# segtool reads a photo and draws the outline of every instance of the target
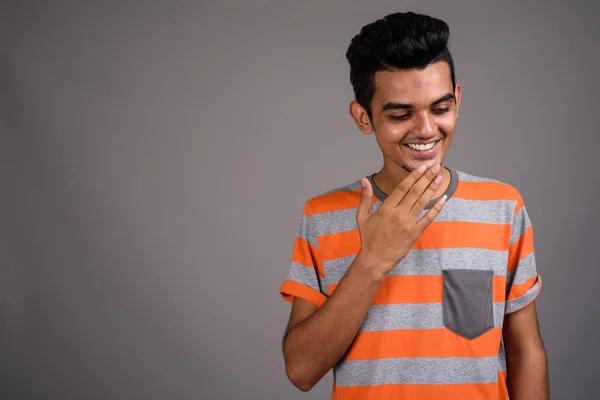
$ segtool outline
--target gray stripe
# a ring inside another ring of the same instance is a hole
[[[462,222],[468,222],[511,225],[512,221],[512,213],[514,209],[515,202],[504,200],[471,200],[459,198],[454,198],[452,201],[447,203],[434,221],[439,222],[453,221]],[[426,215],[426,210],[420,214],[419,219]]]
[[[356,216],[359,207],[352,207],[343,209],[314,214],[313,217],[314,232],[316,236],[324,236],[330,234],[346,232],[354,230],[358,228]],[[382,203],[373,201],[372,208],[373,213],[376,212]]]
[[[346,257],[338,258],[331,260],[324,260],[323,263],[325,274],[326,280],[328,285],[333,284],[337,284],[341,280],[356,257],[356,255],[352,255]]]
[[[330,234],[345,232],[357,229],[356,215],[358,208],[354,207],[355,208],[349,208],[315,214],[313,215],[314,229],[315,236],[324,236]],[[377,207],[373,207],[374,211],[378,207],[380,203],[377,203]]]
[[[505,276],[508,257],[508,252],[478,248],[445,248],[443,249],[419,250],[411,250],[392,270],[389,275],[441,275],[442,269],[464,269],[485,270],[492,269],[495,276]]]
[[[303,284],[312,288],[318,291],[320,291],[317,273],[315,269],[292,261],[289,271],[287,279],[293,281]]]
[[[520,238],[525,232],[528,227],[532,225],[527,212],[525,206],[522,206],[520,210],[514,216],[512,224],[512,228],[510,242],[511,245],[517,242]]]
[[[319,248],[319,244],[314,236],[311,231],[311,222],[312,224],[311,218],[307,217],[306,215],[302,214],[301,219],[298,230],[298,236],[317,248]]]
[[[368,360],[353,360],[341,362],[336,368],[336,385],[341,386],[373,385],[392,384],[453,384],[476,383],[490,383],[497,382],[498,375],[497,362],[497,356],[483,358],[399,358]]]
[[[508,272],[506,284],[507,284],[507,294],[509,288],[513,285],[517,285],[523,283],[537,274],[536,264],[535,257],[535,253],[532,252],[519,261],[516,269]]]
[[[436,329],[445,328],[443,322],[442,303],[430,303],[428,304],[400,304],[378,305],[371,306],[364,319],[360,328],[360,332],[393,330],[408,329]],[[504,314],[504,303],[493,303],[493,309],[494,327],[500,328],[503,326]]]
[[[434,222],[466,222],[509,225],[513,223],[513,218],[514,201],[500,200],[482,200],[484,201],[455,198],[450,202],[446,203],[445,207],[436,218]],[[356,216],[358,208],[356,207],[314,214],[312,218],[314,235],[321,236],[349,231],[357,229]],[[373,212],[377,211],[382,202],[374,202],[372,208]],[[425,210],[418,217],[420,220],[429,210]]]
[[[499,353],[497,358],[498,362],[498,372],[506,372],[507,370],[506,359],[503,340],[502,342],[501,340],[501,344]]]
[[[446,248],[444,249],[422,250],[412,250],[392,269],[388,275],[392,276],[415,275],[441,275],[442,269],[475,269],[480,270],[493,269],[495,276],[505,276],[508,257],[508,252],[477,248]],[[335,284],[339,282],[357,255],[353,255],[323,262],[328,284]]]
[[[513,312],[523,307],[535,298],[536,298],[540,291],[541,287],[541,278],[538,274],[538,279],[534,285],[523,295],[515,299],[510,300],[506,302],[505,313],[506,314]]]
[[[356,216],[359,207],[354,207],[314,214],[313,217],[314,232],[316,236],[323,236],[331,234],[346,232],[354,230],[358,228]],[[376,212],[382,203],[380,202],[373,202],[371,211]]]
[[[460,180],[462,181],[471,182],[488,182],[499,183],[503,184],[504,183],[494,179],[483,177],[472,175],[462,171],[458,170],[457,171]]]

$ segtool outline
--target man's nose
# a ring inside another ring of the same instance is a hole
[[[435,128],[431,116],[426,112],[421,113],[415,118],[416,122],[415,130],[415,134],[424,139],[428,139],[435,135]]]

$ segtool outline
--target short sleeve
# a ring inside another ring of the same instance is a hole
[[[508,260],[505,314],[514,312],[524,307],[533,301],[540,292],[542,283],[541,277],[537,270],[535,258],[533,228],[522,198],[519,196],[513,217]]]
[[[290,266],[287,277],[280,287],[279,291],[282,298],[288,301],[293,302],[294,297],[299,297],[311,302],[319,307],[325,302],[327,298],[321,289],[324,284],[324,275],[322,261],[319,250],[319,245],[315,233],[313,217],[310,200],[305,203],[301,216],[297,234],[294,241]]]

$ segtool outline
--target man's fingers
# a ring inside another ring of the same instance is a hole
[[[426,188],[422,194],[416,201],[411,209],[410,214],[416,219],[429,203],[440,186],[441,181],[442,182],[443,178],[441,174],[438,174],[431,182]]]
[[[362,224],[372,213],[373,194],[373,190],[369,180],[365,177],[361,178],[362,188],[361,197],[356,217],[358,224]]]
[[[417,202],[422,196],[428,187],[432,182],[437,175],[440,169],[440,165],[436,164],[420,177],[417,182],[414,183],[404,198],[399,206],[404,209],[406,213],[410,212]],[[427,202],[423,207],[426,206]]]
[[[417,180],[422,177],[423,174],[427,168],[426,165],[422,165],[419,167],[414,169],[406,178],[401,181],[387,198],[383,201],[382,206],[386,206],[389,204],[390,207],[395,207],[402,201],[405,196],[411,189]]]
[[[431,208],[417,223],[416,227],[419,235],[432,223],[442,210],[445,203],[447,199],[447,195],[443,195]]]

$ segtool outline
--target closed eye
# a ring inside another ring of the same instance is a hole
[[[394,115],[389,117],[393,120],[405,120],[409,118],[410,116],[410,114],[405,114],[400,116]]]

